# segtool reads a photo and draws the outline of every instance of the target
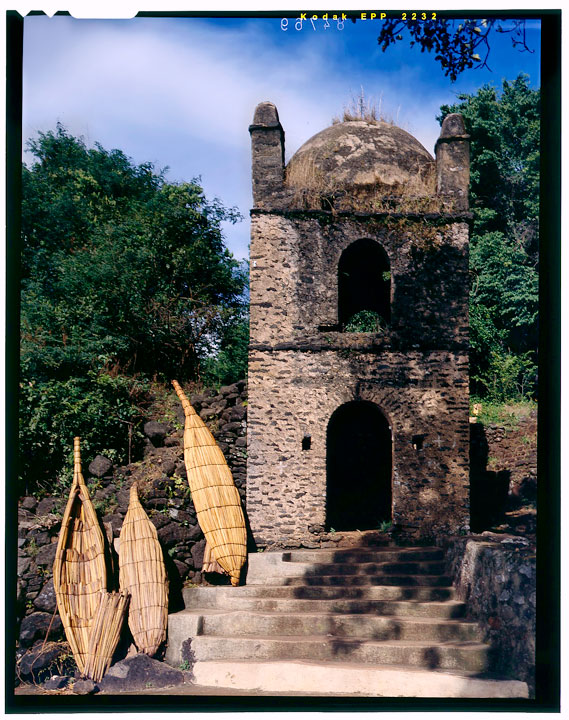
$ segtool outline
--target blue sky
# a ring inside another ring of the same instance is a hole
[[[503,79],[513,80],[520,72],[528,73],[532,87],[539,86],[540,36],[538,21],[528,22],[528,45],[536,52],[523,54],[512,48],[509,36],[494,35],[488,69],[465,71],[453,85],[430,55],[401,42],[382,53],[377,43],[380,21],[346,22],[342,31],[333,23],[325,31],[323,22],[305,23],[301,32],[294,29],[292,20],[284,32],[279,18],[135,18],[131,20],[77,20],[67,17],[32,16],[24,20],[23,141],[62,122],[71,133],[83,136],[88,145],[99,141],[106,149],[120,148],[137,163],[151,161],[161,168],[169,166],[168,179],[179,182],[200,176],[207,196],[219,198],[225,205],[238,207],[246,219],[237,225],[224,226],[227,245],[237,258],[247,257],[249,238],[248,214],[251,204],[249,125],[257,102],[270,100],[277,105],[286,136],[286,160],[307,139],[328,125],[363,87],[365,95],[381,105],[382,112],[412,134],[432,153],[439,127],[435,119],[441,104],[454,102],[458,93],[474,92],[487,82],[499,87]]]

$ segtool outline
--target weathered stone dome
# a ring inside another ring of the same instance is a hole
[[[306,189],[319,187],[325,189],[352,187],[356,188],[383,187],[385,191],[394,190],[411,184],[417,187],[422,186],[426,191],[435,174],[435,161],[417,139],[407,132],[389,123],[358,120],[334,124],[313,136],[296,152],[288,163],[286,173],[287,183],[291,188]]]

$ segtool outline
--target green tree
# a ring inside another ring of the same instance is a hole
[[[141,419],[146,379],[199,379],[204,362],[211,368],[216,352],[246,315],[247,268],[234,259],[224,245],[220,223],[241,219],[238,213],[206,198],[198,182],[171,183],[149,163],[136,165],[119,150],[107,151],[99,145],[89,148],[59,125],[56,130],[40,134],[28,144],[36,162],[23,169],[21,335],[21,432],[24,475],[47,475],[60,466],[73,437],[80,429],[93,452],[115,447],[124,458],[126,450],[127,426]]]
[[[521,75],[512,82],[504,81],[501,94],[488,84],[473,95],[458,95],[459,103],[441,107],[440,122],[448,113],[459,112],[464,116],[467,131],[471,136],[471,171],[470,200],[474,218],[470,249],[471,290],[470,299],[471,359],[472,393],[500,401],[532,394],[536,389],[536,359],[538,308],[539,145],[540,133],[540,92],[530,89],[527,76]]]

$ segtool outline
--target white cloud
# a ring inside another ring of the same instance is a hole
[[[328,124],[334,114],[339,113],[350,91],[359,92],[359,85],[334,63],[333,46],[328,57],[307,41],[293,55],[285,44],[276,48],[260,26],[252,24],[239,32],[214,28],[201,21],[141,20],[112,23],[55,18],[30,18],[26,20],[26,67],[24,97],[25,132],[53,126],[55,117],[68,118],[71,125],[88,124],[92,130],[120,125],[130,127],[134,134],[183,133],[194,141],[204,141],[234,148],[242,147],[244,130],[251,121],[254,107],[260,100],[271,99],[279,107],[289,146],[295,148],[312,134]],[[415,109],[404,102],[417,94],[417,89],[405,88],[399,80],[404,73],[376,71],[367,73],[366,91],[371,77],[382,87],[384,101],[396,111],[395,98],[403,104],[402,118],[416,116]]]
[[[275,35],[279,20],[216,24],[198,19],[139,18],[128,21],[81,21],[63,17],[33,17],[25,19],[24,72],[24,139],[52,128],[59,119],[71,133],[84,135],[89,143],[100,141],[106,148],[119,147],[138,162],[150,161],[161,167],[169,165],[171,179],[188,180],[200,173],[207,195],[218,195],[226,205],[237,204],[245,215],[251,205],[249,139],[247,129],[258,101],[271,100],[277,105],[286,136],[287,159],[307,139],[330,123],[333,116],[341,113],[343,105],[364,86],[365,93],[381,99],[386,113],[398,118],[398,124],[416,136],[431,153],[439,130],[435,118],[441,103],[455,100],[445,84],[434,85],[421,55],[397,65],[380,62],[372,33],[364,40],[371,45],[366,67],[347,52],[347,37],[333,34]],[[247,254],[248,222],[228,231],[228,245],[239,257]]]

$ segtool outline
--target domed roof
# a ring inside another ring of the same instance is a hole
[[[400,128],[385,122],[371,122],[357,120],[337,123],[314,135],[294,154],[287,166],[287,185],[298,188],[345,186],[363,187],[376,186],[386,186],[386,190],[406,185],[411,181],[427,182],[434,177],[435,167],[434,159],[415,137]]]

